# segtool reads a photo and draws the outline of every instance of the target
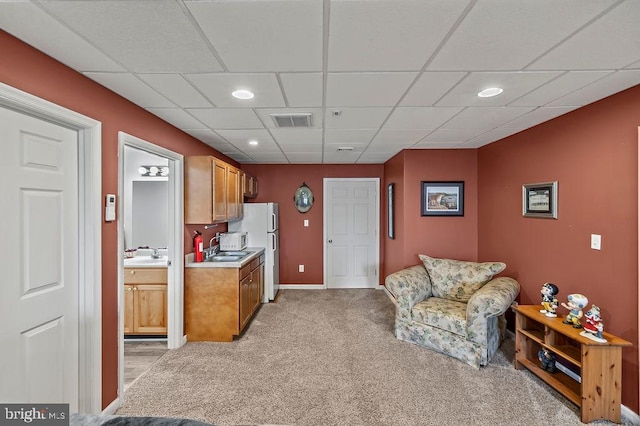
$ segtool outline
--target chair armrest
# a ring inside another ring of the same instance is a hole
[[[501,315],[505,313],[517,296],[520,290],[520,286],[518,282],[512,278],[506,277],[499,277],[493,279],[472,295],[467,304],[467,335],[468,339],[478,343],[485,343],[487,340],[487,319],[493,317]]]
[[[432,292],[432,287],[430,278],[424,266],[422,265],[416,265],[388,275],[385,280],[385,287],[396,300],[396,315],[401,317],[407,320],[411,320],[411,310],[415,304],[431,296]]]

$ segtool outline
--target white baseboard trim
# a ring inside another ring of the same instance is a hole
[[[111,415],[115,414],[117,410],[121,405],[120,398],[118,397],[102,411],[103,416],[104,415]]]
[[[280,284],[280,289],[284,290],[288,289],[295,290],[322,290],[327,288],[324,284]]]
[[[637,426],[640,425],[640,415],[631,410],[630,408],[624,405],[621,405],[621,416],[626,419],[629,420],[632,424]]]

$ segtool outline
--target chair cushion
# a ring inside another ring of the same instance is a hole
[[[466,302],[470,299],[471,295],[477,291],[495,275],[501,272],[506,268],[506,264],[499,262],[486,262],[482,263],[434,258],[424,255],[419,255],[429,275],[432,282],[433,296],[455,301]]]
[[[413,320],[421,323],[457,334],[466,337],[467,335],[466,303],[449,300],[436,297],[430,297],[416,304],[412,310]]]

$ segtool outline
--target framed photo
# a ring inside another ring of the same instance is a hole
[[[523,185],[522,191],[523,203],[523,216],[528,217],[548,218],[557,219],[558,189],[558,181],[547,182]]]
[[[387,223],[388,231],[388,239],[395,239],[394,230],[394,190],[395,184],[391,182],[388,186],[388,225]]]
[[[464,181],[440,181],[432,182],[422,181],[421,198],[421,216],[464,216]]]

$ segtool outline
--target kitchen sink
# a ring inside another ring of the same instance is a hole
[[[244,257],[244,255],[240,256],[241,255],[223,255],[217,254],[206,259],[207,262],[234,262],[238,261]]]
[[[222,251],[217,254],[219,256],[239,256],[243,257],[251,253],[247,251]]]

